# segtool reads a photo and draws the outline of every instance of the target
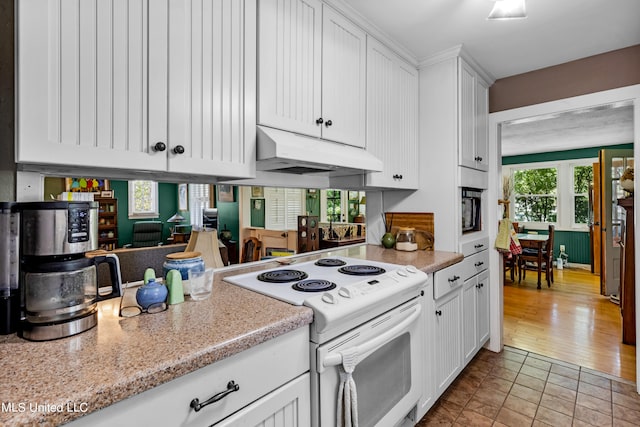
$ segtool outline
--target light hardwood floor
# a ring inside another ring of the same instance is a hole
[[[635,362],[635,346],[623,344],[621,340],[621,317],[619,307],[599,294],[599,277],[582,268],[555,270],[555,282],[549,289],[544,281],[541,290],[536,289],[537,276],[529,271],[525,281],[512,283],[507,277],[504,288],[504,344],[606,373],[635,382],[636,375]]]

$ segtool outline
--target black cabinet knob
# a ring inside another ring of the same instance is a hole
[[[183,154],[185,152],[185,148],[181,145],[178,145],[174,147],[172,151],[173,151],[174,154]]]
[[[475,161],[482,161],[483,159],[482,157],[478,156],[476,156],[475,159]]]
[[[326,127],[328,127],[332,126],[332,122],[331,120],[327,120],[325,124]]]
[[[166,150],[166,144],[162,142],[157,142],[156,144],[152,146],[152,150],[157,152],[161,152]]]
[[[316,124],[322,124],[324,121],[322,117],[321,117],[316,120]]]
[[[436,310],[435,313],[437,316],[441,316],[442,315],[442,311],[440,310]]]

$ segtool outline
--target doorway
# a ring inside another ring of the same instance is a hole
[[[640,88],[640,84],[628,87],[616,89],[530,106],[490,114],[489,121],[489,136],[490,156],[495,159],[489,172],[489,180],[496,184],[489,187],[488,194],[489,199],[499,200],[501,192],[501,160],[502,155],[501,136],[501,124],[516,120],[522,120],[547,114],[554,114],[567,111],[582,109],[619,102],[631,102],[633,106],[633,129],[634,157],[640,153]],[[500,266],[501,257],[497,251],[491,251],[491,331],[489,349],[500,352],[503,344],[503,333],[504,299],[502,277]],[[497,204],[489,204],[489,218],[500,218],[500,213]],[[487,227],[490,235],[497,236],[497,221],[489,221]],[[640,376],[638,347],[636,347],[636,384],[640,386]],[[637,261],[635,267],[635,275],[639,277],[640,268]],[[636,307],[639,303],[640,295],[636,295]],[[636,261],[640,258],[636,252]],[[634,194],[635,199],[639,198]]]

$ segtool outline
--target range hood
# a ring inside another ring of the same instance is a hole
[[[346,176],[360,174],[367,172],[379,172],[383,170],[383,162],[362,148],[341,144],[262,126],[257,126],[257,145],[256,170],[303,175],[311,174],[323,176]]]

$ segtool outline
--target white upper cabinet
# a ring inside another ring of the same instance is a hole
[[[365,147],[366,35],[360,28],[318,0],[265,0],[260,2],[259,17],[259,77],[258,120],[260,124],[272,127],[361,147]]]
[[[259,80],[258,119],[261,124],[302,134],[320,137],[322,128],[316,121],[322,116],[321,94],[322,4],[320,0],[261,0],[259,5],[258,48]]]
[[[251,176],[254,163],[248,156],[253,150],[251,144],[255,142],[254,84],[255,68],[255,1],[210,0],[200,1],[150,2],[145,0],[69,2],[42,0],[17,3],[17,112],[16,161],[20,163],[99,167],[109,169],[140,170],[223,176]]]
[[[460,57],[458,63],[459,89],[459,165],[484,171],[488,171],[488,86],[470,65]]]
[[[248,177],[253,175],[255,168],[255,103],[256,49],[255,45],[256,17],[255,0],[175,0],[170,3],[169,24],[169,101],[168,120],[159,122],[159,127],[168,124],[169,158],[169,171],[226,177]],[[183,153],[174,151],[181,145]]]
[[[366,33],[329,7],[323,6],[323,40],[322,89],[322,137],[327,139],[360,147],[365,147],[366,125]]]
[[[416,189],[418,184],[418,73],[416,68],[408,64],[386,47],[372,37],[368,37],[367,46],[367,151],[384,161],[384,172],[371,172],[366,175],[366,185],[370,187]]]

